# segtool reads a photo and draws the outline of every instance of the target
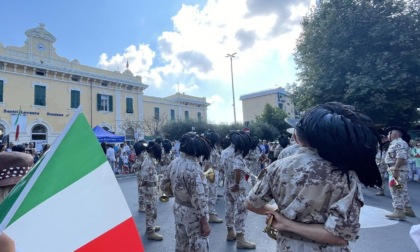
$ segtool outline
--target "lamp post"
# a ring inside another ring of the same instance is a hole
[[[236,52],[232,54],[228,54],[225,56],[230,58],[231,68],[231,79],[232,87],[233,103],[234,119],[234,124],[236,124],[236,115],[235,98],[234,88],[233,73],[233,69],[232,58],[235,57],[236,53]]]

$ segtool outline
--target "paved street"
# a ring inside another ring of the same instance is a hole
[[[361,223],[362,227],[358,241],[351,243],[352,251],[357,252],[373,251],[388,252],[405,251],[403,252],[419,251],[409,236],[409,231],[412,225],[420,224],[420,217],[411,218],[401,222],[389,220],[383,216],[392,210],[391,199],[389,191],[386,191],[386,197],[381,197],[375,196],[376,189],[364,189],[365,207],[362,208]],[[160,225],[162,229],[159,233],[164,236],[164,240],[160,242],[152,242],[145,239],[145,214],[137,212],[137,191],[136,176],[132,174],[127,175],[119,175],[117,179],[126,199],[130,209],[134,217],[145,248],[147,252],[175,251],[175,238],[174,219],[172,210],[173,198],[167,203],[158,202],[158,217],[156,225]],[[253,251],[275,251],[275,241],[269,238],[266,234],[262,232],[265,226],[264,221],[266,217],[257,215],[253,213],[249,213],[246,225],[246,239],[256,243],[258,248]],[[212,232],[210,238],[210,251],[236,251],[236,246],[235,242],[226,242],[226,227],[223,222],[222,224],[212,224]],[[420,184],[413,182],[409,184],[409,192],[413,205],[414,211],[420,216]],[[219,216],[224,219],[224,203],[223,198],[219,198],[217,209]]]

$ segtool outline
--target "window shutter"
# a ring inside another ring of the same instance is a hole
[[[112,112],[113,110],[113,97],[111,96],[109,96],[109,111]]]
[[[101,94],[97,94],[97,111],[101,111]]]
[[[3,102],[3,88],[4,84],[3,86],[3,80],[0,80],[0,102]]]

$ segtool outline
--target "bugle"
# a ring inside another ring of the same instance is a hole
[[[215,174],[213,168],[210,167],[205,173],[204,171],[204,174],[207,179],[210,183],[214,183],[215,181]]]
[[[165,203],[169,201],[169,197],[164,193],[163,192],[161,189],[160,182],[163,176],[164,175],[158,175],[158,193],[159,199],[160,201]]]
[[[272,223],[274,219],[274,215],[271,215],[268,221],[267,225],[263,231],[263,232],[267,233],[267,235],[271,238],[275,240],[277,239],[278,230],[277,230],[272,227]]]

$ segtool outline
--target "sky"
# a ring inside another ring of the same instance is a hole
[[[144,0],[37,0],[1,0],[0,31],[0,42],[5,46],[23,46],[26,38],[24,32],[44,22],[46,30],[56,37],[55,48],[57,54],[70,60],[77,59],[80,64],[112,71],[124,72],[128,60],[130,70],[133,74],[142,76],[144,84],[149,85],[144,94],[148,96],[165,97],[179,92],[198,97],[205,97],[208,103],[207,118],[208,123],[230,123],[234,122],[231,65],[230,58],[225,55],[236,53],[232,61],[236,114],[237,122],[243,122],[242,103],[239,98],[243,95],[284,86],[297,81],[297,71],[293,57],[296,41],[301,31],[300,21],[308,11],[314,0]]]

